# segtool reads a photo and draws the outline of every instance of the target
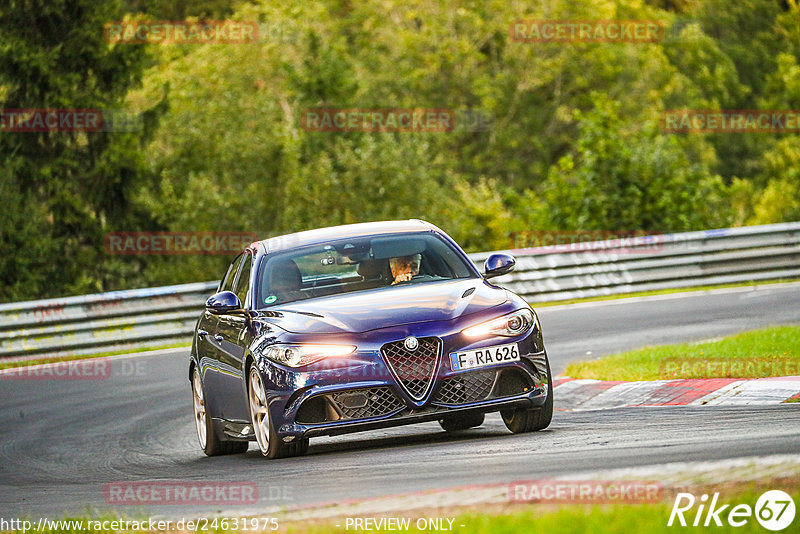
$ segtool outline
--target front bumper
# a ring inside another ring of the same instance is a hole
[[[390,342],[414,335],[421,338],[435,333],[419,328],[415,331],[375,332],[354,342],[359,348],[357,352],[345,358],[313,364],[302,370],[285,367],[263,357],[258,362],[268,394],[270,415],[278,437],[285,442],[321,435],[335,435],[435,420],[456,412],[493,412],[513,408],[530,408],[543,405],[547,401],[549,379],[547,357],[537,323],[529,332],[515,339],[492,338],[475,341],[465,340],[459,332],[437,337],[441,343],[431,386],[423,399],[413,398],[387,364],[381,348]],[[511,342],[517,343],[521,360],[468,370],[452,370],[448,356],[450,352],[486,347]]]

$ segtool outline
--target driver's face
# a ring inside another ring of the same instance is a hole
[[[414,276],[419,274],[421,257],[418,253],[417,255],[408,256],[404,257],[392,258],[390,262],[390,266],[392,271],[392,275],[396,278],[401,275],[409,275]]]

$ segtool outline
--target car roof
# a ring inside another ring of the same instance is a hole
[[[278,236],[260,241],[254,244],[265,253],[270,253],[283,250],[317,244],[350,237],[360,237],[381,234],[390,234],[431,231],[439,231],[437,227],[428,222],[416,219],[405,220],[383,221],[343,225],[316,229]]]

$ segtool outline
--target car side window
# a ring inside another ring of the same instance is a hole
[[[234,293],[238,296],[244,307],[247,294],[249,288],[250,274],[252,266],[252,258],[251,254],[245,253],[243,256],[244,259],[233,289]]]
[[[234,260],[229,267],[228,270],[219,287],[219,291],[232,291],[234,280],[240,265],[245,255],[244,252],[238,256]]]

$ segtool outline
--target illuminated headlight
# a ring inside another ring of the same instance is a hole
[[[298,367],[307,365],[328,357],[345,356],[355,351],[356,347],[351,345],[296,344],[279,344],[268,347],[263,354],[268,358],[279,363],[294,367]]]
[[[529,309],[521,309],[516,311],[462,330],[463,334],[469,337],[481,337],[493,335],[511,337],[519,335],[529,330],[535,322],[535,318],[533,312]]]

